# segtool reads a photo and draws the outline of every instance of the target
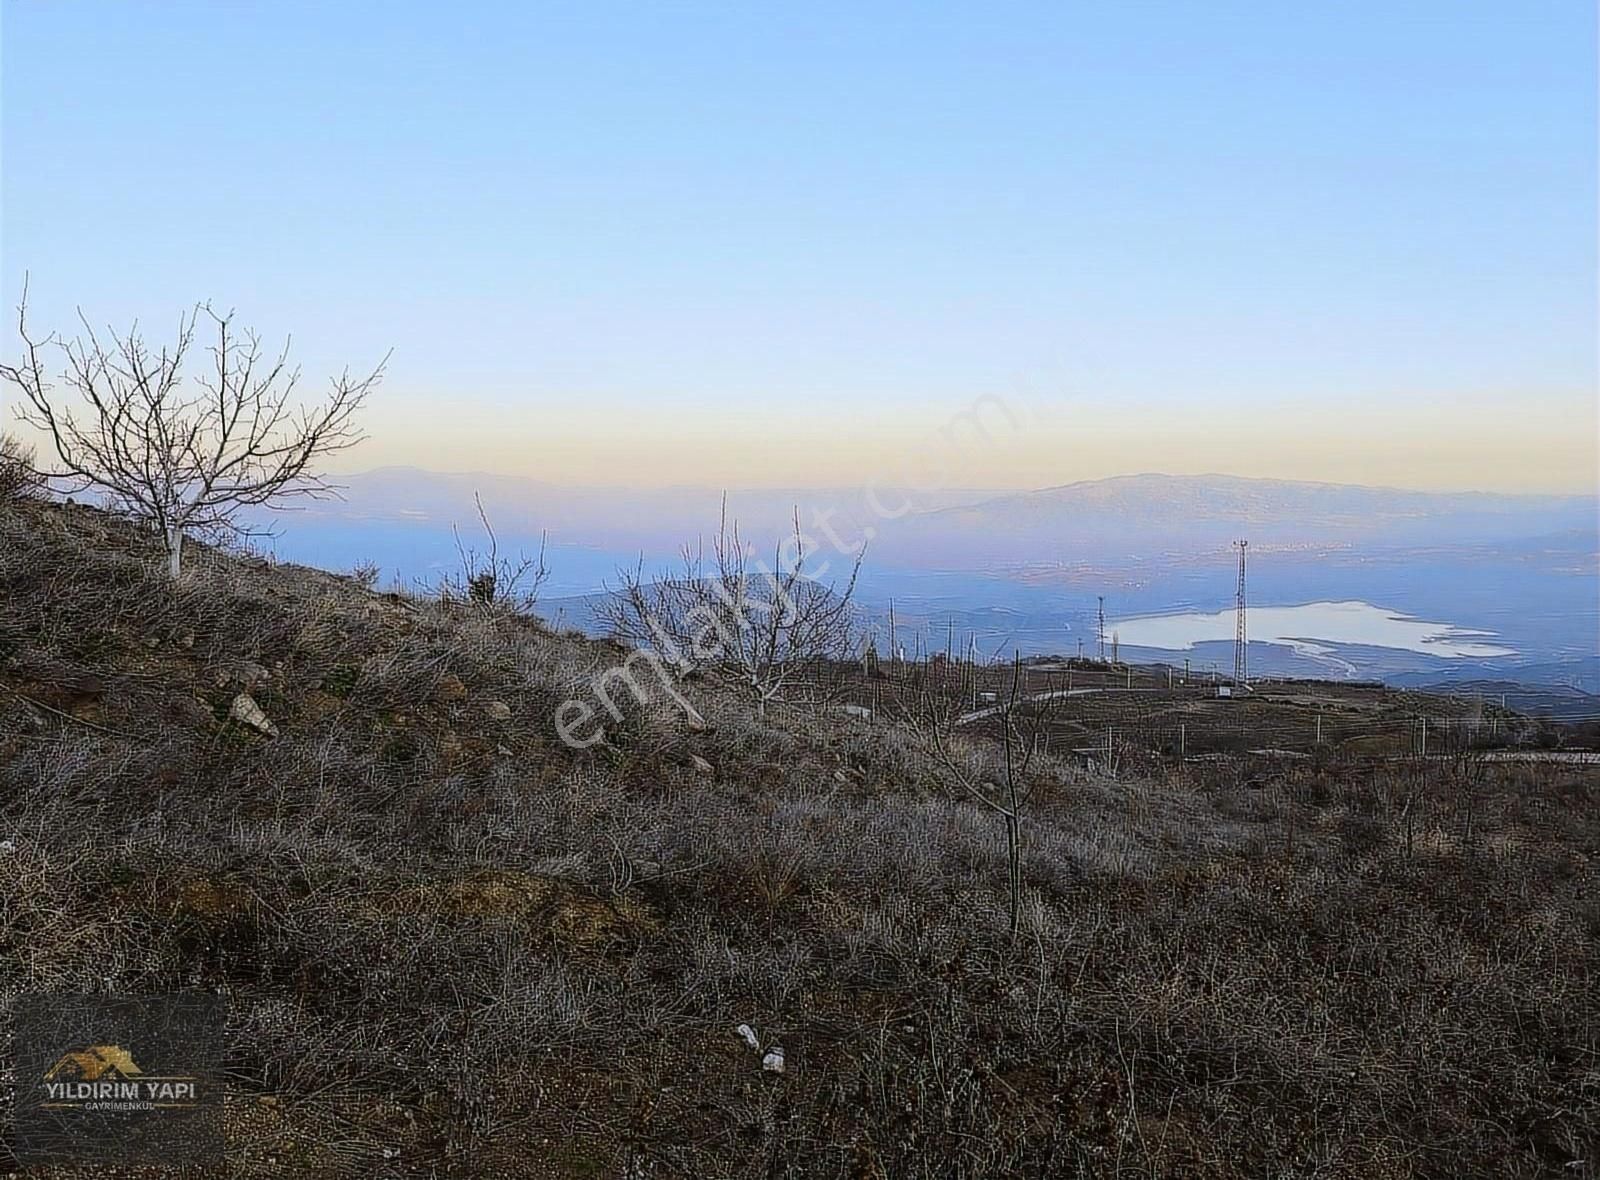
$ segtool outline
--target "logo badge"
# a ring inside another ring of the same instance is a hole
[[[15,1143],[24,1163],[68,1160],[119,1163],[218,1163],[222,1157],[220,1062],[225,1018],[223,998],[205,993],[181,993],[163,996],[41,995],[22,997],[15,1006],[16,1068]]]

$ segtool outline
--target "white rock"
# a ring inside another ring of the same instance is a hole
[[[747,1024],[741,1024],[735,1030],[751,1050],[759,1051],[759,1039],[754,1029]]]
[[[692,755],[692,764],[697,771],[703,774],[708,774],[712,773],[714,768],[710,762],[698,755]]]
[[[505,702],[498,700],[491,700],[485,704],[485,713],[491,720],[500,721],[509,721],[512,715],[511,707]]]
[[[773,1046],[766,1053],[762,1061],[762,1067],[764,1071],[780,1073],[785,1072],[785,1064],[784,1053],[781,1047]]]
[[[274,723],[268,718],[254,699],[248,693],[241,693],[233,699],[229,714],[231,719],[269,736],[277,736],[278,730]]]

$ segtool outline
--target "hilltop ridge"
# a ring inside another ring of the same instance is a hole
[[[898,726],[796,705],[762,720],[703,681],[684,684],[703,725],[676,708],[628,704],[602,744],[575,751],[557,737],[555,709],[627,653],[514,614],[373,589],[347,577],[201,549],[178,584],[163,580],[158,546],[135,527],[91,508],[0,500],[0,976],[5,991],[215,989],[230,1000],[227,1122],[233,1175],[1044,1177],[1140,1172],[1225,1177],[1315,1169],[1330,1175],[1527,1175],[1594,1158],[1599,1127],[1595,779],[1585,769],[1458,763],[1121,765],[1116,776],[1043,754],[1030,772],[1021,936],[1006,935],[1004,835],[993,816],[954,789],[925,750]],[[270,731],[236,707],[241,695],[257,703]]]

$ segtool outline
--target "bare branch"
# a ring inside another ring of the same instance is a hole
[[[451,526],[461,567],[458,572],[445,575],[435,589],[443,599],[469,602],[487,610],[531,614],[536,607],[540,591],[549,574],[546,563],[547,533],[542,533],[538,553],[534,558],[519,553],[516,559],[500,555],[497,536],[479,495],[474,493],[477,515],[488,541],[487,552],[464,546],[457,527]]]

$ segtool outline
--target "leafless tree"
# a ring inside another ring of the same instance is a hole
[[[1014,937],[1019,932],[1022,889],[1022,827],[1031,789],[1030,767],[1058,707],[1058,695],[1048,692],[1032,698],[1026,697],[1020,654],[1015,654],[1005,694],[991,707],[962,712],[968,697],[960,688],[952,689],[947,676],[935,674],[930,662],[921,665],[907,691],[904,719],[920,745],[962,793],[1001,817],[1006,829],[1010,934]],[[999,726],[999,742],[985,741],[981,735],[985,722]],[[957,731],[971,725],[975,738],[969,741]]]
[[[807,568],[808,548],[796,512],[792,537],[777,542],[770,566],[743,540],[737,522],[728,520],[725,500],[709,560],[702,547],[684,549],[679,574],[652,580],[642,566],[620,572],[621,586],[606,597],[598,613],[618,638],[641,647],[651,647],[680,674],[698,670],[734,686],[748,697],[763,718],[769,705],[801,681],[816,686],[815,672],[829,659],[849,658],[852,651],[853,619],[851,601],[865,551],[855,553],[846,580],[825,584]]]
[[[147,345],[136,324],[126,333],[97,334],[80,312],[84,335],[70,339],[53,334],[40,339],[29,333],[25,292],[17,313],[23,353],[17,364],[0,364],[0,378],[21,391],[18,417],[47,436],[55,462],[37,470],[38,475],[74,490],[97,489],[121,510],[149,523],[164,540],[170,576],[179,575],[184,536],[240,537],[253,531],[238,515],[245,509],[334,494],[336,488],[312,470],[314,462],[362,440],[355,416],[382,376],[383,362],[363,379],[341,374],[321,402],[307,406],[294,397],[300,374],[288,361],[288,344],[277,354],[264,353],[257,333],[235,326],[233,313],[219,314],[205,303],[180,317],[175,339],[157,351]],[[207,371],[186,390],[183,371],[201,323],[214,335]],[[46,358],[55,355],[63,364],[57,377]]]
[[[478,517],[487,538],[487,550],[464,545],[458,529],[452,529],[461,566],[458,572],[444,576],[439,587],[440,596],[446,600],[459,599],[490,610],[531,613],[537,604],[539,592],[550,573],[545,562],[547,535],[542,533],[537,557],[531,557],[519,552],[515,558],[500,554],[497,537],[479,495],[475,492],[474,499]]]
[[[23,497],[35,491],[39,486],[33,449],[14,436],[0,431],[0,500],[9,497]]]

